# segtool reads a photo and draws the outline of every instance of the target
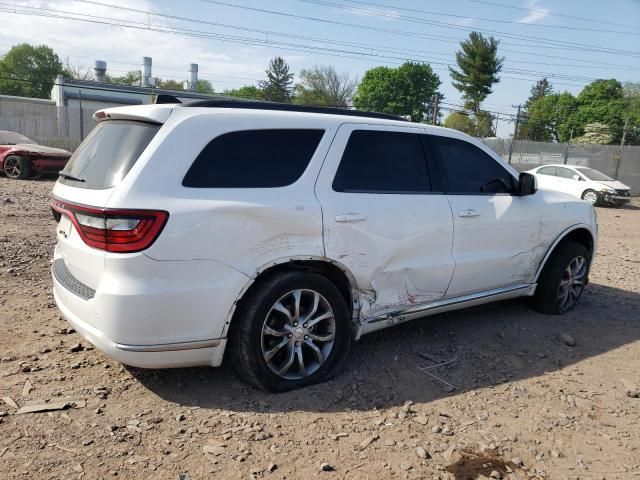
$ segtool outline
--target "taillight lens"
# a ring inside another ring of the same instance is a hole
[[[99,209],[70,203],[54,198],[51,203],[52,210],[57,213],[68,216],[82,240],[88,245],[94,248],[110,252],[127,253],[137,252],[145,249],[152,245],[157,238],[167,222],[169,215],[167,211],[147,210],[112,209]]]

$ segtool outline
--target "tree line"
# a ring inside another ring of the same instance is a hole
[[[420,122],[442,125],[479,137],[495,136],[495,115],[481,106],[500,79],[499,75],[505,59],[499,55],[499,41],[492,37],[484,37],[480,32],[471,32],[468,38],[460,43],[460,48],[456,53],[456,67],[449,67],[452,84],[460,93],[464,104],[460,106],[446,104],[444,95],[439,91],[442,82],[429,64],[408,61],[397,67],[378,66],[367,70],[359,81],[331,66],[317,66],[294,73],[282,57],[273,57],[265,71],[265,79],[254,84],[218,92],[231,97],[309,105],[346,108],[395,114]],[[597,80],[588,85],[576,96],[566,92],[556,92],[547,79],[543,78],[532,87],[530,96],[523,107],[517,138],[554,142],[640,144],[640,82],[622,84],[616,80]],[[0,61],[0,94],[42,98],[49,98],[54,79],[59,73],[69,78],[91,80],[93,71],[75,66],[67,59],[64,63],[53,50],[45,45],[37,46],[22,44],[13,47]],[[131,85],[140,84],[140,71],[133,70],[119,76],[107,76],[107,83]],[[155,87],[172,90],[184,90],[183,83],[172,79],[156,79]],[[196,90],[202,93],[215,93],[210,80],[199,79]],[[450,112],[444,119],[443,112]]]

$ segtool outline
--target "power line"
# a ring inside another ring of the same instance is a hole
[[[422,50],[390,48],[386,46],[371,44],[360,44],[351,42],[337,41],[331,39],[292,34],[222,23],[187,17],[165,14],[144,10],[105,3],[92,0],[72,0],[77,2],[108,7],[137,13],[175,20],[197,23],[226,28],[235,29],[268,35],[274,35],[305,40],[318,41],[342,45],[359,46],[369,49],[372,47],[379,49],[386,49],[397,52],[406,52],[421,53],[443,55],[438,53]],[[563,60],[582,61],[571,57],[558,56],[527,52],[519,50],[503,49],[503,51]],[[605,62],[597,62],[590,59],[585,67],[592,68],[594,64],[606,66],[610,66],[636,70],[640,70],[640,68],[631,66],[613,64]],[[457,37],[435,36],[428,36],[429,39],[448,43],[458,43]],[[537,62],[540,64],[551,66],[581,67],[581,66],[562,64],[562,65]],[[521,62],[510,60],[510,62],[517,63],[535,63],[533,62]],[[453,39],[453,41],[447,40],[441,40],[440,38]],[[416,32],[416,35],[422,35]]]
[[[410,49],[405,49],[391,48],[387,46],[367,44],[352,42],[338,41],[331,39],[292,34],[228,24],[187,17],[165,14],[128,7],[123,7],[97,1],[93,0],[73,0],[77,2],[108,7],[149,15],[176,20],[210,25],[225,28],[236,29],[269,35],[273,35],[299,39],[303,40],[320,41],[332,44],[361,47],[370,50],[374,47],[377,50],[387,51],[393,53],[408,53],[408,52],[442,56],[449,58],[451,57],[445,54],[429,51]],[[588,65],[579,65],[555,64],[542,62],[520,61],[509,60],[509,63],[538,64],[548,66],[556,66],[580,68],[594,68],[594,62],[606,66],[617,66],[621,68],[636,70],[640,71],[640,67],[625,66],[606,63],[589,61]],[[552,58],[576,60],[565,57],[548,56]],[[521,53],[530,54],[525,52],[515,51]]]
[[[598,19],[594,19],[583,17],[547,12],[549,11],[530,8],[519,7],[511,5],[483,0],[467,0],[479,4],[483,4],[513,9],[530,12],[543,13],[549,15],[585,21],[600,24],[604,24],[616,26],[633,29],[637,29],[637,25],[635,26],[605,21]]]
[[[640,35],[640,32],[631,32],[615,30],[604,30],[600,28],[591,28],[548,24],[542,23],[524,23],[520,21],[504,20],[489,18],[478,17],[426,10],[403,7],[395,5],[385,4],[355,0],[345,0],[346,2],[351,3],[403,11],[455,18],[467,19],[505,24],[515,24],[519,26],[546,28],[553,28],[567,30],[589,31],[603,33],[612,33],[632,35]],[[523,9],[530,11],[536,11],[531,9]]]
[[[145,22],[143,27],[139,21],[121,20],[93,15],[32,7],[20,7],[35,10],[45,10],[73,15],[76,16],[38,13],[5,9],[0,11],[17,14],[66,19],[143,30],[200,38],[216,39],[222,41],[241,44],[278,47],[287,50],[360,60],[379,59],[385,59],[387,64],[399,65],[408,60],[421,62],[425,60],[402,57],[396,57],[389,55],[381,55],[368,52],[335,49],[291,43],[236,36],[171,27],[162,27]],[[579,81],[589,81],[594,79],[588,77],[580,77],[548,73],[541,74],[548,77]],[[503,75],[503,78],[530,82],[531,78],[516,77]],[[579,84],[553,82],[558,85],[571,86],[582,86]],[[529,73],[514,69],[513,73],[517,75],[526,75]],[[443,65],[448,65],[448,62],[439,62],[431,61],[428,63]],[[447,69],[434,67],[434,69],[448,72]],[[509,73],[508,68],[504,71]],[[124,21],[129,23],[120,23]]]
[[[287,12],[270,10],[242,5],[238,5],[218,0],[199,0],[201,2],[258,12],[320,22],[384,32],[403,35],[424,36],[416,32],[376,27],[361,24],[357,24],[295,14]],[[520,35],[513,35],[502,32],[497,32],[488,30],[483,31],[495,33],[511,38],[531,41],[532,40],[543,44],[538,46],[538,48],[547,48],[577,50],[581,51],[588,50],[604,53],[609,53],[619,55],[638,55],[640,52],[633,52],[614,49],[602,48],[595,45],[584,45],[567,42],[553,41],[536,37]],[[327,2],[321,2],[321,0],[302,0],[304,1],[333,6],[339,8],[344,8],[349,9],[349,7],[344,5]],[[433,22],[422,19],[413,19],[406,17],[400,17],[406,21],[434,25],[443,22]],[[472,30],[467,27],[457,26],[447,27],[468,31]],[[380,16],[390,16],[379,12],[369,10],[369,12]],[[393,15],[392,18],[397,19],[399,16]],[[517,44],[519,47],[523,44]]]

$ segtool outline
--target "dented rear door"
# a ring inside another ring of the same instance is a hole
[[[454,264],[451,252],[452,244],[452,213],[446,197],[439,191],[436,179],[427,159],[421,137],[424,132],[422,128],[355,124],[343,124],[338,131],[326,158],[316,185],[316,194],[322,206],[324,239],[326,255],[350,270],[356,279],[361,292],[361,316],[364,318],[418,304],[431,302],[443,297],[453,274]]]

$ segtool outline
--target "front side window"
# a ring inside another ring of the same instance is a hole
[[[458,194],[484,194],[509,193],[515,190],[515,181],[512,175],[495,160],[481,149],[466,141],[448,137],[436,136],[429,136],[430,139],[440,158],[441,172],[447,193]]]
[[[556,176],[567,179],[573,179],[574,176],[578,176],[578,174],[572,170],[567,168],[562,167],[558,167],[557,169]]]
[[[182,182],[183,186],[195,188],[270,188],[287,186],[297,181],[305,171],[323,136],[325,130],[297,129],[270,129],[266,130],[251,130],[230,132],[215,138],[202,150],[189,169]]]
[[[432,190],[425,156],[420,134],[387,131],[365,130],[355,130],[351,134],[342,157],[339,167],[333,182],[333,191],[352,193],[422,193]]]

